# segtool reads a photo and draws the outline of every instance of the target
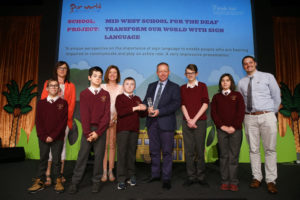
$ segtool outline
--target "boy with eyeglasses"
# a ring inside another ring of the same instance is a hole
[[[56,183],[54,189],[58,194],[64,191],[61,178],[60,171],[61,164],[60,163],[61,159],[61,155],[63,146],[65,133],[65,128],[67,124],[68,114],[68,105],[66,101],[62,99],[58,96],[59,88],[59,84],[57,80],[49,79],[47,83],[47,87],[48,95],[46,99],[39,100],[37,105],[36,118],[36,125],[37,135],[39,140],[40,158],[37,177],[35,178],[32,186],[28,188],[28,192],[33,193],[44,189],[45,187],[44,183],[46,179],[46,172],[50,149],[51,148],[52,155],[53,159],[52,171],[53,177],[55,177]]]

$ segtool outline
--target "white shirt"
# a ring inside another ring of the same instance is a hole
[[[188,81],[187,85],[187,88],[195,88],[193,87],[198,86],[198,80],[197,79],[193,82],[195,83],[190,84]]]
[[[47,97],[47,101],[51,103],[54,103],[59,97],[60,96],[56,96],[52,98],[48,95]],[[53,100],[53,102],[50,101]]]
[[[222,90],[222,94],[226,96],[230,94],[231,92],[231,90],[229,89],[225,90]]]
[[[97,92],[99,93],[101,89],[101,87],[96,88],[91,86],[88,88],[95,96],[95,90],[99,91]]]
[[[132,94],[125,93],[127,92],[123,92],[126,96],[130,98],[131,94],[132,96],[136,96],[132,93]]]
[[[253,77],[252,82],[252,108],[251,112],[262,111],[269,111],[278,112],[279,106],[281,102],[280,91],[280,89],[273,75],[272,74],[263,72],[256,70],[252,76]],[[250,80],[250,76],[246,76],[240,80],[238,84],[238,88],[244,99],[246,109],[246,113],[250,111],[247,111],[247,95],[248,85]]]

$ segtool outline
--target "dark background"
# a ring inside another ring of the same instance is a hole
[[[39,94],[41,92],[44,81],[49,78],[52,74],[53,67],[57,61],[60,20],[60,14],[61,0],[0,0],[0,15],[5,16],[42,16],[40,41],[39,60]],[[299,0],[252,0],[253,19],[254,29],[255,53],[260,70],[263,71],[269,72],[275,75],[274,41],[273,40],[273,17],[300,17],[300,4]],[[236,27],[240,29],[244,27]]]

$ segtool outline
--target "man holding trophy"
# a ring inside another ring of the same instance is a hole
[[[157,74],[159,81],[154,82],[149,84],[145,98],[143,102],[144,104],[148,105],[148,115],[146,123],[150,144],[151,168],[151,178],[147,182],[159,181],[161,178],[163,183],[162,186],[165,189],[171,189],[172,161],[173,163],[172,156],[173,148],[174,134],[176,127],[176,117],[175,113],[180,106],[181,105],[180,88],[178,85],[168,79],[170,73],[169,68],[169,64],[162,62],[157,65]],[[163,155],[162,170],[161,167],[161,150]]]

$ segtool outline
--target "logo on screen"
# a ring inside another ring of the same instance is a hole
[[[102,7],[101,3],[96,1],[84,1],[86,2],[78,3],[71,3],[69,7],[70,7],[70,13],[85,13],[90,12],[88,13],[93,12],[100,12],[100,11]]]

